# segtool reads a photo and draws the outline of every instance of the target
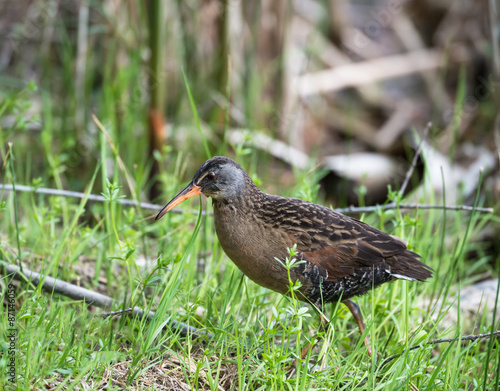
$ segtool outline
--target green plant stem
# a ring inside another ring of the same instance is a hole
[[[209,147],[201,126],[200,120],[194,99],[191,90],[190,86],[189,81],[185,72],[183,68],[182,70],[183,76],[190,103],[195,120],[196,126],[200,134],[205,151],[207,160],[211,155]]]
[[[14,165],[13,160],[14,162],[14,157],[12,147],[12,143],[8,143],[9,153],[9,162],[11,173],[14,192],[13,196],[14,204],[14,210],[15,226],[17,245],[17,249],[18,251],[17,258],[22,272],[22,270],[21,247],[19,229],[18,206],[17,194],[15,190],[15,186],[16,180]]]

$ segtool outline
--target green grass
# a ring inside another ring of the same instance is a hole
[[[60,384],[58,389],[72,389],[80,379],[96,390],[102,381],[114,389],[129,387],[152,389],[143,379],[151,378],[153,369],[164,362],[164,376],[182,381],[195,389],[217,389],[217,385],[239,390],[298,389],[408,389],[410,382],[421,390],[469,389],[474,388],[495,389],[498,379],[493,375],[499,365],[498,342],[454,343],[422,348],[403,355],[381,369],[381,359],[413,345],[439,338],[460,336],[466,333],[461,319],[452,327],[442,328],[442,321],[463,279],[471,278],[466,271],[475,263],[465,255],[475,246],[474,239],[485,225],[498,222],[498,217],[475,213],[416,210],[404,214],[397,209],[361,216],[364,221],[401,237],[437,272],[428,283],[397,282],[388,284],[357,300],[362,309],[375,356],[368,357],[354,321],[344,306],[332,304],[324,309],[334,325],[318,340],[308,359],[314,367],[297,365],[295,376],[287,380],[287,370],[304,345],[315,338],[320,321],[312,309],[293,299],[285,298],[258,286],[244,277],[224,255],[217,241],[211,216],[201,214],[194,201],[182,205],[183,214],[168,213],[160,223],[144,218],[148,213],[132,208],[125,208],[114,202],[125,190],[105,179],[110,176],[127,187],[115,157],[113,171],[101,176],[103,192],[110,201],[103,203],[81,203],[75,200],[21,193],[3,193],[4,205],[2,212],[2,262],[14,263],[18,257],[17,236],[20,241],[20,258],[33,269],[42,269],[68,282],[82,275],[83,260],[91,267],[79,282],[90,289],[103,290],[126,307],[137,305],[156,310],[157,316],[150,322],[125,316],[105,319],[95,316],[96,311],[66,298],[41,292],[39,288],[23,284],[16,289],[18,388],[35,389]],[[178,179],[182,173],[189,174],[184,167],[185,154],[167,151],[160,158],[172,162],[162,174],[166,201],[184,186]],[[164,328],[169,317],[214,334],[212,341],[181,336],[177,329]],[[313,200],[316,188],[305,175],[287,194],[304,197],[312,185]],[[484,333],[497,328],[483,317],[475,322],[475,332]],[[23,172],[15,144],[12,152],[16,160],[8,159],[8,166]],[[112,155],[105,140],[101,138],[101,157]],[[245,166],[255,158],[255,150],[239,159]],[[5,361],[1,360],[0,383],[6,383]],[[3,300],[10,279],[2,277]],[[0,330],[3,335],[8,327],[3,316]],[[96,192],[99,186],[90,182],[88,192]],[[121,368],[121,375],[109,375],[113,368]],[[11,181],[10,171],[5,170],[6,183]],[[95,170],[102,173],[104,165],[96,164]],[[147,269],[139,260],[148,262]]]

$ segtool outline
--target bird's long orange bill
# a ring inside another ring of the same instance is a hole
[[[201,187],[197,186],[191,183],[174,198],[159,212],[155,219],[156,220],[160,219],[162,216],[171,210],[176,206],[186,200],[201,193]]]

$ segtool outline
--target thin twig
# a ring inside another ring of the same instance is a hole
[[[366,213],[373,212],[379,210],[389,210],[398,208],[401,209],[430,209],[453,210],[458,211],[462,210],[467,211],[472,211],[489,213],[493,213],[495,209],[491,208],[476,207],[464,205],[444,205],[412,204],[401,204],[400,203],[398,207],[395,203],[389,203],[384,205],[380,205],[363,207],[354,207],[338,208],[334,210],[341,213]]]
[[[418,161],[418,159],[421,153],[422,146],[425,140],[432,125],[432,123],[428,122],[424,130],[423,135],[421,139],[415,152],[415,154],[413,160],[404,180],[403,184],[401,187],[399,193],[400,191],[401,196],[403,196],[406,189],[409,183],[411,177]]]
[[[47,188],[41,188],[15,184],[15,191],[26,192],[32,192],[36,194],[43,194],[66,197],[83,198],[86,194],[79,192]],[[396,203],[387,203],[389,204],[363,207],[358,207],[336,208],[335,211],[342,213],[367,213],[376,211],[380,209],[384,210],[397,209]],[[471,206],[462,205],[454,206],[429,205],[425,204],[400,204],[399,209],[434,209],[459,210],[471,211],[475,209]],[[161,210],[163,205],[154,204],[143,202],[137,203],[136,201],[128,199],[117,199],[116,202],[125,206],[139,206],[143,209],[150,210]],[[107,201],[103,196],[91,194],[87,198],[92,201],[101,202]],[[9,184],[0,184],[0,190],[14,191],[14,186]],[[476,207],[475,211],[480,212],[493,213],[493,208],[484,208]],[[183,213],[186,211],[179,209],[172,209],[169,213]],[[208,213],[210,216],[212,213]]]
[[[71,197],[80,199],[84,197],[86,193],[47,188],[34,187],[16,184],[15,187],[15,191],[26,192],[32,192],[36,194],[45,194],[54,196]],[[118,199],[114,201],[125,206],[138,206],[143,209],[150,210],[160,210],[164,207],[161,205],[143,202],[138,202],[128,199]],[[109,201],[104,196],[92,194],[88,194],[88,200],[92,201],[101,202]],[[10,184],[0,184],[0,190],[14,191],[14,186]],[[173,209],[168,213],[184,213],[185,211],[178,209]]]
[[[338,66],[334,68],[312,73],[307,73],[297,77],[293,84],[296,94],[303,98],[313,95],[319,95],[329,93],[350,87],[361,87],[378,81],[407,75],[413,73],[436,69],[442,66],[444,57],[443,51],[437,50],[429,50],[423,49],[408,53],[372,59],[362,62],[354,63]]]
[[[49,276],[43,276],[38,273],[25,268],[23,273],[18,266],[2,263],[0,267],[2,274],[9,276],[17,280],[30,282],[36,286],[43,280],[42,290],[52,293],[57,293],[75,300],[80,300],[85,302],[86,304],[108,309],[116,302],[111,297],[101,294]],[[198,329],[181,322],[174,320],[169,320],[170,328],[179,329],[181,334],[185,336],[189,334],[195,336],[203,335],[213,339],[213,335],[210,332]],[[141,318],[146,316],[150,321],[156,313],[153,311],[146,311],[139,307],[133,307],[130,312],[134,315]],[[128,310],[116,311],[119,313],[123,312]]]
[[[451,338],[434,340],[423,344],[416,345],[404,350],[400,353],[395,354],[385,359],[382,363],[380,367],[381,368],[383,367],[391,361],[400,356],[404,354],[413,350],[427,346],[432,345],[443,343],[449,343],[454,342],[459,340],[462,341],[475,341],[479,339],[489,338],[496,336],[500,336],[500,329],[488,334],[469,335],[462,337]]]
[[[55,189],[47,188],[42,188],[15,184],[15,191],[28,192],[32,192],[36,194],[45,194],[54,196],[71,197],[80,199],[84,197],[86,193],[79,192]],[[128,199],[117,199],[116,202],[127,206],[139,206],[144,209],[156,210],[160,210],[162,208],[160,205],[142,202],[138,203],[136,201]],[[92,201],[102,202],[108,201],[104,196],[92,194],[89,194],[88,199]],[[4,184],[0,186],[0,190],[14,191],[14,186],[10,184]]]

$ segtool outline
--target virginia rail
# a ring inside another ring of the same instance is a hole
[[[282,294],[287,294],[290,289],[288,271],[275,259],[284,260],[288,255],[288,249],[296,245],[298,264],[289,271],[292,281],[300,280],[301,285],[298,295],[300,300],[312,303],[321,314],[324,304],[340,301],[348,307],[356,320],[362,334],[365,328],[359,307],[350,298],[363,294],[384,283],[398,279],[414,281],[424,281],[432,276],[432,269],[419,260],[419,255],[407,249],[405,242],[360,221],[346,216],[326,207],[298,199],[269,195],[260,190],[238,163],[226,157],[213,157],[200,166],[189,185],[165,206],[157,215],[156,220],[185,200],[201,193],[213,199],[215,227],[221,245],[227,255],[245,275],[258,284]],[[371,354],[369,339],[365,338],[369,354]],[[302,353],[303,358],[307,350]]]

